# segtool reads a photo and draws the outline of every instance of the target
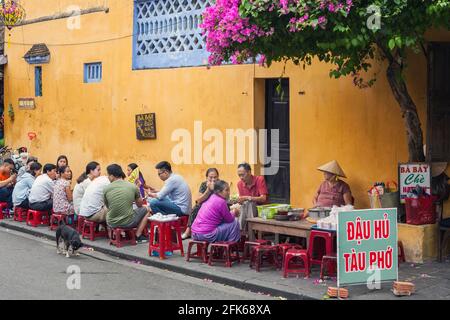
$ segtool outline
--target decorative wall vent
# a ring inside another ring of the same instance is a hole
[[[177,67],[198,66],[207,64],[208,52],[206,51],[205,38],[201,33],[200,25],[203,13],[206,7],[210,5],[211,0],[135,0],[134,7],[134,27],[133,50],[133,69],[164,68]]]

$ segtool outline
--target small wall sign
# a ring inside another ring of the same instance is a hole
[[[151,113],[147,114],[140,114],[136,115],[136,131],[137,139],[140,140],[152,139],[156,139],[156,124],[155,113]]]
[[[35,99],[33,98],[19,98],[19,108],[22,109],[35,109]]]

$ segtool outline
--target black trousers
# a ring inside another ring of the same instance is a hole
[[[31,203],[29,205],[29,209],[33,210],[42,211],[51,211],[53,207],[53,203],[52,199],[50,199],[48,200],[43,202]]]

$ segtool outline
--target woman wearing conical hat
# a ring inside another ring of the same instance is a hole
[[[349,185],[345,182],[339,179],[339,177],[346,178],[345,174],[340,166],[337,161],[334,160],[318,168],[318,170],[323,172],[325,180],[320,186],[313,200],[313,205],[317,207],[330,207],[335,206],[352,205],[353,199]]]

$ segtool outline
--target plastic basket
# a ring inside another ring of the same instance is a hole
[[[286,209],[287,212],[290,208],[290,206],[285,204],[267,204],[269,205],[265,205],[257,206],[258,213],[258,217],[263,217],[263,213],[265,214],[267,219],[274,219],[275,215],[277,215],[278,210],[282,209]]]
[[[406,220],[407,224],[416,225],[436,224],[436,206],[434,203],[438,198],[434,196],[428,196],[430,197],[409,198],[405,198]]]

